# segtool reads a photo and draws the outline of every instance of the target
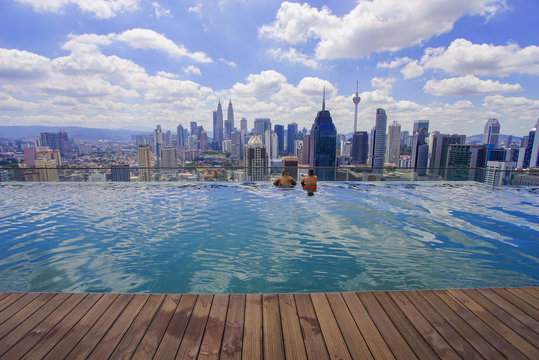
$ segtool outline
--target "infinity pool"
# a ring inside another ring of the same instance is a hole
[[[121,184],[12,183],[0,185],[0,291],[151,292],[186,293],[304,292],[510,286],[539,286],[539,192],[537,188],[492,188],[476,184],[382,183],[326,183],[311,197],[300,189],[280,190],[267,183],[251,184],[193,184],[133,183]]]

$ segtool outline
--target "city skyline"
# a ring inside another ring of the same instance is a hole
[[[0,125],[48,125],[117,128],[151,131],[158,123],[168,130],[195,121],[209,131],[213,131],[213,117],[218,101],[232,99],[235,119],[247,118],[251,126],[256,118],[271,118],[272,125],[298,123],[298,128],[310,128],[313,114],[319,107],[321,88],[326,86],[328,107],[339,134],[353,131],[356,78],[359,82],[358,131],[370,130],[374,124],[374,112],[381,107],[405,129],[411,129],[414,121],[427,118],[440,133],[481,134],[488,118],[497,118],[501,124],[500,133],[525,136],[539,115],[537,76],[539,72],[539,50],[534,32],[533,14],[537,13],[539,5],[532,1],[479,0],[474,2],[457,1],[445,4],[416,0],[404,4],[383,0],[368,2],[341,1],[298,3],[274,1],[263,2],[223,1],[147,1],[129,0],[121,2],[94,1],[83,6],[83,2],[69,0],[44,3],[32,0],[7,0],[0,5],[0,80]],[[424,23],[419,31],[413,24]],[[342,30],[333,33],[328,28]]]

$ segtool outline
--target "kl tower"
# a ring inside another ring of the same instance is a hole
[[[358,95],[358,81],[356,81],[356,91],[355,95],[353,99],[353,102],[355,106],[354,125],[354,134],[357,130],[357,111],[358,105],[361,99]]]

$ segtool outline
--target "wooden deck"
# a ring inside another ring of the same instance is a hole
[[[513,359],[539,359],[539,287],[527,288],[473,289],[453,290],[288,294],[222,294],[218,295],[136,294],[0,293],[0,359],[60,359],[64,358],[119,359],[285,359],[456,359],[460,358]]]

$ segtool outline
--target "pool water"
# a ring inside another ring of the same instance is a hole
[[[12,183],[0,185],[0,291],[207,293],[309,292],[539,285],[539,190],[535,188],[493,188],[473,183],[372,183],[323,183],[313,197],[298,188],[284,191],[266,183],[249,184],[213,183],[100,183]]]

